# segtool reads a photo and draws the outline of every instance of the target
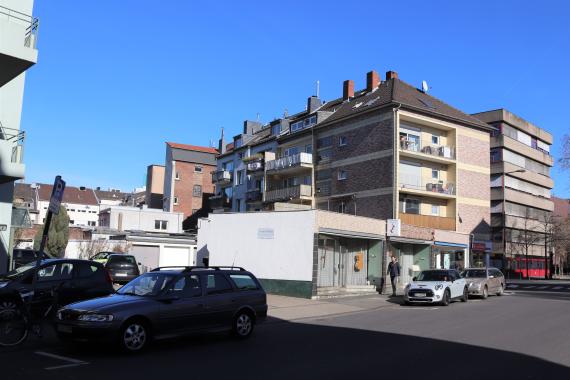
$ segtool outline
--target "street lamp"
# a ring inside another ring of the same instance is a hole
[[[503,223],[502,230],[503,252],[503,257],[506,257],[506,208],[505,185],[505,179],[506,175],[516,173],[523,173],[527,171],[524,169],[518,169],[508,172],[504,172],[502,178],[502,225]],[[487,267],[489,263],[488,256],[487,257]],[[528,272],[527,275],[528,277]]]

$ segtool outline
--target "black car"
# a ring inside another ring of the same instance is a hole
[[[105,268],[107,269],[111,276],[113,282],[118,283],[126,283],[132,280],[140,275],[140,273],[137,261],[135,257],[131,255],[121,254],[112,254],[107,256],[107,260],[105,264]]]
[[[28,294],[33,290],[33,307],[39,310],[47,307],[53,303],[53,296],[57,297],[57,305],[65,305],[82,300],[109,295],[114,292],[110,276],[105,269],[102,264],[86,260],[66,259],[49,259],[42,260],[39,267],[35,261],[20,267],[4,275],[0,275],[0,309],[18,307],[21,302],[21,295]]]
[[[232,330],[237,337],[246,338],[252,333],[255,323],[267,317],[266,293],[253,274],[241,268],[231,267],[190,267],[178,268],[169,267],[156,269],[140,276],[124,286],[112,296],[71,304],[58,311],[56,326],[59,335],[63,340],[80,341],[94,341],[101,340],[118,342],[121,348],[129,352],[141,351],[152,339],[159,339],[183,335],[201,331],[222,330]]]
[[[13,252],[12,259],[14,263],[14,268],[18,268],[33,261],[37,260],[37,251],[30,249],[14,249]],[[44,253],[42,255],[42,259],[49,259],[50,257]]]

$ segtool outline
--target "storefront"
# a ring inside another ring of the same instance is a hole
[[[502,269],[504,265],[503,266],[503,262],[502,255],[497,255],[494,257],[490,257],[492,244],[490,241],[474,240],[472,243],[470,262],[470,267],[484,267],[488,265],[494,267]]]
[[[432,247],[432,256],[434,259],[434,267],[438,269],[451,269],[462,270],[469,265],[468,255],[466,254],[468,250],[468,245],[466,244],[441,242],[436,241]]]
[[[413,277],[417,276],[422,270],[426,270],[431,268],[431,247],[433,242],[425,240],[419,240],[400,237],[390,237],[386,260],[389,262],[391,255],[395,255],[400,265],[400,276],[398,280],[398,290],[402,291],[405,286],[412,281]],[[388,282],[386,285],[391,286]]]

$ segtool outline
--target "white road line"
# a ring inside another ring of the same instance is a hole
[[[564,288],[561,286],[557,286],[552,289],[554,290],[559,290]]]
[[[60,360],[62,361],[72,363],[63,365],[49,367],[43,368],[46,370],[52,370],[72,367],[89,364],[89,363],[84,361],[72,358],[62,356],[50,353],[40,351],[36,351],[35,354],[48,357],[54,359]]]

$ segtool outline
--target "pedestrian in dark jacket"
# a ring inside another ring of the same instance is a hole
[[[390,276],[392,288],[392,295],[395,296],[396,294],[396,289],[397,279],[399,275],[400,277],[400,266],[395,256],[391,256],[391,261],[388,266],[387,274]]]

